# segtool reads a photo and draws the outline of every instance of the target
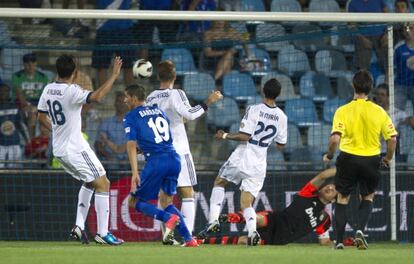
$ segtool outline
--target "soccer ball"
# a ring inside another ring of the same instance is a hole
[[[138,59],[134,64],[132,69],[133,73],[133,76],[136,78],[149,78],[152,74],[153,69],[152,66],[151,62],[144,59]]]

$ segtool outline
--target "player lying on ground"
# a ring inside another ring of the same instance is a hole
[[[330,216],[324,209],[327,204],[334,202],[337,196],[337,192],[332,180],[336,172],[336,168],[331,168],[321,172],[303,187],[295,196],[291,204],[286,208],[279,212],[259,212],[257,215],[257,222],[258,231],[262,239],[261,244],[278,245],[284,245],[295,241],[313,231],[319,236],[319,241],[321,245],[331,245],[328,230],[331,224]],[[244,223],[245,221],[242,215],[237,213],[230,213],[219,217],[220,222],[235,223]],[[241,236],[237,238],[237,244],[247,244],[247,236]],[[210,243],[218,240],[210,237],[214,232],[215,229],[208,232],[209,237],[203,243]],[[233,242],[234,238],[229,240],[227,236],[227,240],[222,242],[230,241]]]

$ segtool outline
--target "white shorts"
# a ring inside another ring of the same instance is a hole
[[[181,166],[181,170],[178,179],[177,187],[184,187],[193,186],[197,185],[197,181],[196,174],[194,167],[194,164],[192,156],[189,152],[188,154],[180,154]]]
[[[70,174],[76,179],[85,182],[91,182],[100,177],[106,175],[106,171],[94,152],[89,147],[80,153],[76,153],[61,157],[55,157],[61,164],[65,171]]]
[[[231,182],[237,185],[241,183],[240,190],[251,193],[255,198],[262,188],[264,183],[265,177],[265,169],[263,173],[253,173],[248,171],[244,169],[243,160],[242,149],[236,149],[231,155],[227,161],[223,164],[219,171],[218,176],[226,181]]]

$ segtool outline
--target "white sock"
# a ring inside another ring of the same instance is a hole
[[[246,225],[248,232],[248,236],[251,236],[254,231],[256,231],[256,213],[252,206],[247,208],[243,210],[243,215],[246,221]]]
[[[224,200],[225,192],[223,187],[214,187],[211,194],[210,201],[209,224],[210,223],[211,223],[217,220],[218,220],[221,210],[222,204]]]
[[[81,186],[78,196],[77,214],[76,217],[76,225],[80,227],[83,231],[85,228],[85,223],[88,213],[90,206],[90,201],[92,197],[94,190],[88,188],[84,186]]]
[[[183,198],[182,201],[181,208],[181,212],[184,218],[184,221],[190,233],[191,235],[194,227],[195,213],[195,207],[194,198]]]
[[[109,193],[105,192],[103,193],[95,193],[95,208],[97,216],[97,233],[102,236],[102,237],[107,235],[108,231],[109,215]]]

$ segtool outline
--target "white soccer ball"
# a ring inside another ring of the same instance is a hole
[[[147,60],[143,59],[138,59],[134,64],[132,69],[134,77],[137,78],[148,78],[152,75],[153,69],[151,62]]]

